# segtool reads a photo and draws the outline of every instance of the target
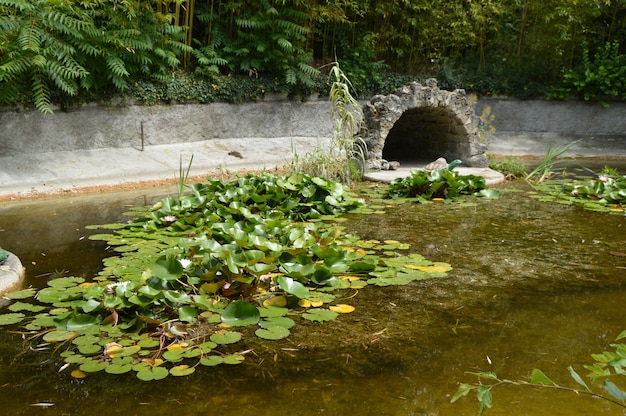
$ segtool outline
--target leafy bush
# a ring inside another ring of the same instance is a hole
[[[611,42],[604,45],[591,60],[589,50],[585,47],[583,55],[583,67],[581,71],[569,70],[563,76],[565,85],[570,87],[575,91],[583,96],[585,100],[597,100],[604,108],[610,105],[605,101],[609,98],[626,98],[626,54],[619,54],[619,42]]]
[[[11,104],[17,102],[33,103],[37,110],[47,113],[52,112],[52,97],[58,92],[63,96],[69,97],[113,89],[120,91],[127,89],[129,78],[143,75],[163,80],[179,62],[177,56],[191,49],[181,41],[184,36],[183,28],[172,26],[144,3],[123,2],[114,7],[106,2],[83,2],[35,0],[5,0],[0,7],[0,46],[0,104]]]

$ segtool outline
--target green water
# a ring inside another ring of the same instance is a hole
[[[72,380],[55,353],[31,351],[15,359],[22,346],[19,338],[0,330],[0,401],[5,415],[278,415],[476,415],[479,407],[473,396],[449,403],[459,383],[476,381],[466,371],[493,371],[503,378],[527,379],[533,368],[540,368],[557,382],[574,386],[566,369],[571,363],[581,375],[586,373],[581,364],[591,364],[590,354],[603,351],[626,326],[625,305],[626,259],[610,252],[626,252],[626,220],[623,216],[593,213],[577,208],[532,200],[523,192],[506,192],[501,200],[481,201],[474,208],[440,204],[387,207],[385,213],[351,217],[343,224],[364,238],[393,239],[412,243],[412,249],[431,260],[448,262],[454,266],[448,278],[419,282],[403,287],[371,288],[347,294],[356,311],[330,323],[300,322],[288,339],[272,342],[253,338],[241,349],[251,349],[243,365],[199,368],[193,376],[146,383],[131,376],[92,375],[85,380]],[[27,267],[28,283],[40,287],[50,271],[66,269],[72,274],[89,274],[96,270],[106,247],[87,240],[84,225],[119,221],[127,206],[149,204],[163,192],[134,193],[0,204],[0,246],[18,254]],[[494,390],[494,406],[486,415],[624,415],[623,409],[598,400],[576,396],[571,393],[503,386]],[[525,183],[506,185],[527,191]],[[48,403],[50,407],[32,406]]]

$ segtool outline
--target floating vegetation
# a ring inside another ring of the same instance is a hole
[[[62,345],[63,370],[68,367],[72,377],[83,378],[90,373],[103,371],[110,374],[134,373],[139,379],[147,381],[193,374],[198,366],[237,365],[244,361],[246,352],[237,345],[245,337],[252,336],[271,341],[287,338],[299,320],[327,322],[355,309],[345,302],[357,291],[368,286],[404,285],[417,280],[444,277],[451,268],[448,264],[431,262],[417,254],[402,254],[411,246],[395,240],[363,240],[342,230],[334,220],[338,214],[356,211],[364,205],[337,182],[301,174],[284,177],[263,174],[245,176],[229,182],[213,180],[189,186],[190,194],[177,198],[165,198],[150,209],[132,211],[132,218],[128,223],[89,227],[113,232],[90,236],[92,240],[106,241],[119,255],[105,259],[103,269],[91,281],[81,277],[63,276],[50,280],[42,290],[26,289],[10,293],[5,297],[15,301],[0,318],[0,325],[18,325],[29,339],[42,339],[44,343]]]
[[[621,176],[601,174],[595,178],[571,180],[566,179],[550,180],[534,186],[536,192],[529,195],[543,201],[553,202],[570,205],[570,204],[582,206],[584,209],[599,212],[605,212],[619,214],[626,214],[626,176]]]
[[[460,175],[458,172],[449,170],[445,168],[429,172],[418,170],[413,172],[407,177],[394,179],[389,186],[387,192],[388,198],[415,198],[419,202],[424,202],[430,200],[439,198],[444,199],[454,199],[464,195],[474,195],[489,198],[498,198],[500,195],[498,191],[489,188],[484,178],[476,175]]]

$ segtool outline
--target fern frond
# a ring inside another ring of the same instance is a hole
[[[39,111],[46,114],[50,114],[53,113],[50,96],[50,91],[45,78],[42,73],[38,68],[34,68],[30,74],[32,84],[31,90],[33,94],[34,107]]]

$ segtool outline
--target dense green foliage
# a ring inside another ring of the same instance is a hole
[[[533,186],[537,192],[530,195],[546,202],[557,202],[563,204],[579,205],[588,210],[602,212],[606,212],[618,214],[626,214],[626,175],[616,175],[602,174],[594,178],[560,179],[555,179]]]
[[[61,355],[75,377],[81,378],[92,372],[103,371],[113,374],[135,372],[137,377],[145,381],[192,374],[197,366],[242,363],[245,355],[238,341],[249,336],[274,341],[288,337],[293,326],[302,319],[319,322],[335,320],[341,313],[349,313],[355,308],[343,302],[356,291],[369,286],[401,285],[424,279],[444,277],[451,267],[444,263],[433,263],[418,254],[400,254],[411,246],[397,241],[360,240],[358,236],[346,233],[333,221],[335,215],[363,207],[363,202],[351,196],[340,183],[302,174],[281,177],[265,174],[240,177],[233,181],[210,180],[190,186],[191,192],[178,198],[165,198],[150,209],[140,208],[132,212],[133,219],[127,223],[95,227],[116,230],[111,234],[96,234],[90,239],[106,241],[119,254],[105,259],[102,271],[92,279],[71,276],[52,279],[42,290],[25,289],[6,295],[14,301],[0,317],[0,326],[17,324],[29,339],[42,339],[44,343],[68,343]]]
[[[454,199],[464,195],[475,195],[493,198],[497,198],[499,194],[496,190],[489,189],[483,177],[474,175],[461,175],[457,172],[446,169],[440,169],[430,172],[419,170],[413,171],[408,177],[398,178],[392,181],[387,190],[387,195],[391,198],[416,198],[417,201],[422,202],[436,198],[447,199]]]
[[[138,88],[140,98],[157,89],[147,101],[191,99],[201,101],[254,99],[272,91],[302,96],[315,91],[327,92],[329,86],[319,72],[329,62],[338,60],[360,94],[387,93],[409,80],[393,73],[409,74],[411,80],[435,75],[443,88],[463,88],[487,94],[504,94],[523,97],[546,96],[563,99],[572,94],[599,101],[624,97],[626,3],[622,1],[600,0],[516,0],[512,1],[456,0],[383,1],[243,0],[120,1],[92,0],[1,0],[0,5],[0,104],[32,103],[38,110],[50,112],[52,102],[98,99],[142,84],[148,91]],[[172,73],[182,70],[208,77],[207,82],[179,94],[168,92]],[[245,78],[253,85],[247,93],[236,92]],[[218,93],[211,93],[213,87],[225,87]],[[238,79],[230,85],[223,77]]]

